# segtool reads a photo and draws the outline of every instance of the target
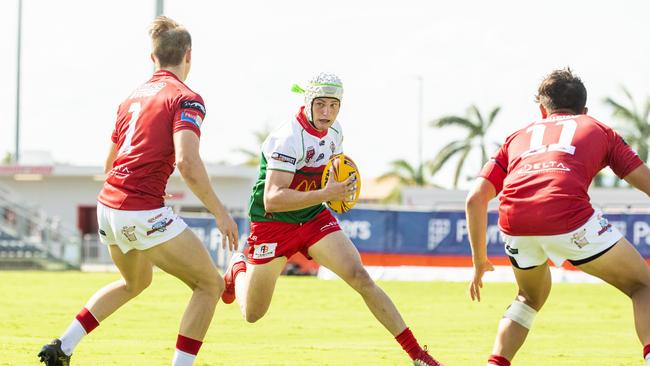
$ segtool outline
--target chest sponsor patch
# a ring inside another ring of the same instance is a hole
[[[271,156],[272,159],[287,163],[294,164],[294,166],[296,162],[296,158],[277,152],[273,152]]]
[[[258,259],[273,258],[275,255],[277,244],[278,243],[261,243],[263,244],[254,245],[254,250],[253,257],[254,259]]]
[[[187,101],[183,101],[181,104],[181,109],[193,109],[198,111],[202,114],[204,115],[206,114],[206,110],[202,103],[198,101],[189,100]]]

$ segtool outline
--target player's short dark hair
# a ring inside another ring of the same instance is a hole
[[[163,16],[157,16],[151,24],[149,31],[152,40],[153,54],[159,62],[161,67],[180,65],[187,50],[191,49],[191,37],[188,31],[182,26],[170,18]]]
[[[576,114],[582,114],[585,107],[587,98],[587,91],[581,79],[573,74],[571,69],[567,67],[568,68],[555,70],[546,76],[539,86],[535,101],[542,104],[548,112],[566,109],[572,111]]]

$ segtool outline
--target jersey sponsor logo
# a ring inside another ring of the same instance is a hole
[[[195,125],[196,127],[200,128],[203,122],[201,116],[197,114],[190,111],[182,111],[181,114],[180,120],[183,122],[189,122]]]
[[[273,258],[275,255],[277,244],[278,243],[263,243],[258,245],[254,245],[254,250],[253,257],[254,259],[258,259]]]
[[[124,226],[121,231],[121,232],[128,240],[132,242],[137,240],[137,238],[135,234],[135,226]]]
[[[319,142],[319,146],[324,146],[325,144],[325,140],[320,140]]]
[[[165,220],[163,218],[163,220],[156,222],[152,225],[151,230],[148,230],[146,234],[148,236],[155,232],[164,232],[166,231],[168,226],[173,222],[173,219]]]
[[[181,109],[194,109],[200,112],[204,115],[206,114],[206,110],[202,103],[198,101],[190,100],[186,101],[181,102]]]
[[[317,162],[321,160],[324,159],[324,155],[325,157],[324,153],[320,153],[316,160],[314,161]]]
[[[529,164],[531,163],[525,164],[519,169],[517,171],[518,174],[533,174],[546,172],[557,171],[561,171],[568,172],[572,170],[563,163],[555,161],[548,161]]]
[[[307,149],[306,153],[305,162],[308,163],[315,155],[315,148],[312,146],[311,146]]]
[[[589,242],[586,237],[587,230],[583,228],[583,229],[579,231],[574,233],[571,238],[572,243],[580,248],[582,248],[587,245],[589,244]]]
[[[166,86],[166,82],[158,82],[154,83],[148,83],[144,84],[137,89],[130,95],[130,99],[152,96],[156,94]]]
[[[273,152],[271,156],[272,159],[277,160],[283,162],[289,163],[295,165],[296,161],[296,158],[277,152]]]
[[[317,188],[317,182],[313,180],[302,180],[296,185],[294,189],[300,191],[307,192],[318,189]]]
[[[333,155],[334,154],[336,147],[334,143],[335,142],[331,142],[330,144],[330,148]]]

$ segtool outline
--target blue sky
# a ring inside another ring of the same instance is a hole
[[[551,70],[569,65],[582,77],[589,91],[590,114],[613,126],[617,124],[602,101],[607,95],[624,101],[620,88],[624,84],[639,101],[650,96],[650,42],[646,42],[650,30],[648,1],[477,1],[282,1],[247,0],[226,2],[189,0],[166,0],[165,13],[186,26],[193,35],[193,68],[186,83],[205,98],[208,113],[203,127],[202,152],[205,161],[241,162],[243,157],[232,151],[237,148],[257,149],[252,132],[288,121],[303,101],[289,90],[293,83],[303,83],[318,71],[333,71],[343,78],[345,93],[339,118],[345,133],[345,149],[367,177],[384,173],[391,159],[417,160],[418,112],[418,76],[423,77],[423,122],[448,114],[464,114],[467,107],[476,103],[485,114],[495,106],[503,107],[489,139],[497,141],[539,115],[533,99],[538,82]],[[24,0],[23,41],[22,150],[49,150],[57,162],[101,166],[108,145],[117,106],[131,90],[150,76],[149,46],[146,29],[154,13],[154,1]],[[18,0],[0,2],[0,153],[14,150],[16,13]],[[446,143],[459,136],[458,131],[437,131],[424,127],[423,156],[430,159]],[[450,170],[439,175],[436,182],[450,186]],[[476,159],[469,159],[469,171],[479,169]]]

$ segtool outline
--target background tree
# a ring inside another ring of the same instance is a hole
[[[453,158],[457,157],[453,183],[453,187],[457,189],[459,179],[466,161],[471,152],[475,149],[479,149],[481,158],[481,166],[485,164],[488,159],[487,144],[485,140],[488,130],[492,125],[501,108],[496,106],[488,115],[485,119],[475,104],[468,108],[467,117],[453,116],[445,116],[431,122],[429,126],[440,129],[451,127],[458,127],[466,131],[465,137],[458,140],[451,141],[441,149],[430,163],[430,169],[433,176],[437,173]]]
[[[236,152],[241,154],[245,156],[245,160],[242,165],[253,166],[259,166],[260,162],[261,154],[261,147],[263,143],[270,133],[272,128],[267,124],[260,130],[253,131],[253,133],[256,143],[257,148],[253,150],[244,148],[240,148],[233,150]]]
[[[399,159],[389,162],[390,169],[378,177],[377,176],[377,181],[383,181],[390,178],[395,178],[398,182],[398,184],[384,200],[384,203],[399,203],[401,199],[401,191],[404,186],[416,186],[420,187],[432,185],[425,176],[425,172],[427,163],[424,163],[417,166],[412,165],[407,161],[403,159]]]
[[[622,104],[609,97],[603,101],[613,109],[613,116],[619,118],[621,124],[615,127],[618,131],[629,145],[633,147],[644,162],[647,162],[649,149],[650,129],[650,98],[647,98],[643,106],[640,108],[636,105],[635,101],[630,92],[624,87],[621,89],[627,98],[628,106]]]

